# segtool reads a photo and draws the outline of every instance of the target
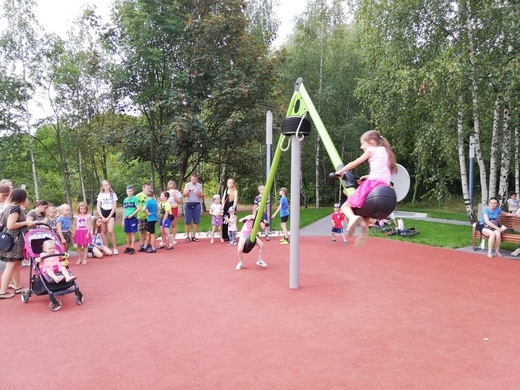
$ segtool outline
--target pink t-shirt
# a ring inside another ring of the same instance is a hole
[[[389,159],[388,152],[384,146],[370,146],[366,149],[371,152],[371,156],[369,157],[370,171],[368,179],[380,181],[390,185],[391,179],[391,173],[390,169],[388,165]]]
[[[251,234],[254,222],[254,220],[250,219],[244,223],[244,224],[241,230],[242,235],[248,236]]]

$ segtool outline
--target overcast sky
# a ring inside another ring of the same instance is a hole
[[[112,1],[108,0],[37,0],[39,5],[38,10],[38,18],[47,32],[53,32],[64,35],[74,19],[80,14],[80,10],[88,4],[95,5],[99,14],[104,15],[108,15]],[[307,0],[279,0],[280,5],[275,9],[277,16],[281,23],[278,33],[279,38],[274,44],[279,44],[283,42],[292,29],[294,16],[304,11]]]

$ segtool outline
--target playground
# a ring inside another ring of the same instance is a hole
[[[61,297],[63,305],[59,312],[49,311],[47,296],[32,296],[25,305],[18,297],[1,302],[2,317],[7,326],[16,328],[15,337],[2,337],[1,389],[56,388],[63,372],[76,389],[416,389],[466,389],[515,388],[520,380],[519,342],[517,318],[520,307],[518,296],[518,262],[507,259],[489,259],[478,254],[373,238],[362,248],[329,243],[329,236],[301,236],[300,241],[300,289],[289,289],[289,248],[272,240],[266,244],[264,259],[269,266],[262,268],[255,265],[256,249],[246,256],[243,270],[235,271],[236,249],[225,245],[210,245],[206,239],[197,243],[179,244],[174,251],[160,251],[156,254],[137,253],[90,261],[86,266],[72,266],[86,301],[77,306],[73,294]]]

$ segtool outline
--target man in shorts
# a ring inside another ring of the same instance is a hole
[[[193,232],[191,237],[191,241],[196,242],[200,240],[196,236],[197,229],[200,221],[201,211],[201,202],[204,197],[202,186],[202,184],[198,183],[198,178],[196,174],[191,174],[190,181],[185,186],[183,193],[183,195],[186,199],[185,213],[186,235],[185,243],[190,243],[190,225],[193,225]]]

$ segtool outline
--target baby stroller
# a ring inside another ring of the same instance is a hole
[[[32,294],[40,296],[48,293],[50,310],[57,311],[61,308],[62,302],[55,297],[75,292],[76,298],[76,303],[80,306],[83,302],[84,298],[77,285],[75,280],[67,282],[65,279],[58,283],[41,271],[41,264],[35,261],[40,255],[42,251],[43,242],[47,240],[53,240],[59,254],[42,255],[43,259],[53,256],[68,256],[63,253],[63,248],[60,240],[48,225],[42,223],[38,223],[38,228],[29,230],[25,235],[25,248],[24,246],[25,258],[30,259],[29,284],[29,288],[25,289],[21,292],[21,298],[22,302],[27,303]],[[46,225],[48,229],[41,227]],[[71,271],[67,264],[67,270]]]

